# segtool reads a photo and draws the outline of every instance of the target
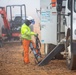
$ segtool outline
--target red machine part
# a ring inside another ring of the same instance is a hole
[[[5,9],[5,7],[0,7],[0,13],[3,19],[4,25],[4,26],[6,29],[10,29],[10,25],[8,21]]]

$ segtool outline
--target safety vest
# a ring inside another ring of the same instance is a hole
[[[31,36],[37,34],[31,31],[29,26],[28,26],[24,23],[21,28],[21,38],[24,39],[31,40]]]

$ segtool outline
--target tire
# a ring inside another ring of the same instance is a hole
[[[76,54],[72,53],[71,50],[72,52],[71,47],[71,38],[70,33],[70,29],[68,29],[67,36],[66,41],[67,39],[66,44],[66,51],[68,54],[66,58],[66,62],[68,69],[72,70],[76,70]],[[69,47],[69,48],[68,49],[68,47]]]
[[[67,65],[70,70],[76,70],[76,55],[72,54],[71,55],[71,59],[69,60],[67,60]]]
[[[56,46],[57,45],[49,44],[48,45],[48,49],[47,54],[49,54]]]
[[[47,49],[47,55],[57,46],[53,44],[48,44],[48,49],[47,47],[48,51]],[[59,53],[53,58],[56,59],[62,60],[63,59],[63,55],[62,55]]]
[[[72,70],[76,70],[76,54],[72,53],[71,50],[72,52],[70,45],[71,47],[71,42],[67,43],[66,41],[66,46],[68,46],[66,49],[67,54],[68,53],[66,60],[66,62],[68,69]],[[69,49],[67,48],[70,47]]]

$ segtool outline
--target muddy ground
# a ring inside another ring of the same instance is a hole
[[[51,63],[50,61],[48,65],[42,66],[41,67],[35,64],[34,59],[34,57],[31,51],[30,56],[30,63],[27,65],[26,66],[23,62],[23,55],[22,57],[23,47],[22,48],[21,44],[15,43],[13,44],[5,44],[3,48],[0,48],[0,75],[76,75],[76,70],[72,71],[68,70],[66,65],[66,61],[64,60],[56,60],[58,59],[54,60],[51,61]]]

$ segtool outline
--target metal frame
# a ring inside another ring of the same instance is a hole
[[[24,7],[25,18],[26,20],[26,8],[25,4],[21,4],[23,5],[7,5],[6,8],[6,12],[7,14],[7,9],[10,8],[10,16],[12,21],[12,7],[20,7],[21,15],[21,19],[22,17],[22,7]]]

